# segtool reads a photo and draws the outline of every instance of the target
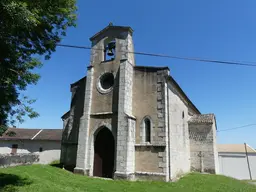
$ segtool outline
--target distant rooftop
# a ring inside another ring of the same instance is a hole
[[[245,150],[245,146],[244,144],[218,144],[217,146],[218,152],[233,152],[244,153],[246,152]],[[248,145],[246,145],[247,147],[247,151],[249,153],[256,153],[256,150],[251,147]]]
[[[56,141],[61,141],[62,135],[62,129],[34,129],[16,128],[8,128],[5,133],[1,136],[0,135],[0,140],[39,140]],[[16,134],[11,134],[14,132]]]

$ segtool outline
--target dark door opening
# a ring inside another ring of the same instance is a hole
[[[13,144],[12,147],[11,154],[16,154],[17,152],[18,144]]]
[[[100,130],[96,136],[94,144],[94,166],[93,175],[95,176],[109,178],[113,178],[114,168],[114,157],[115,145],[114,138],[111,132],[108,128],[105,127]]]

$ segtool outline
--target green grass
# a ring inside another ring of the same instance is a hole
[[[8,191],[31,192],[71,192],[98,192],[102,191],[115,192],[161,192],[165,191],[182,192],[252,192],[256,192],[256,186],[248,184],[244,181],[240,181],[223,176],[209,175],[205,175],[194,173],[188,175],[184,177],[177,182],[173,183],[157,182],[137,182],[119,181],[96,179],[73,174],[64,170],[48,165],[33,165],[31,166],[22,166],[0,169],[0,191],[6,192]]]
[[[60,160],[55,160],[51,162],[50,165],[53,165],[60,164]]]

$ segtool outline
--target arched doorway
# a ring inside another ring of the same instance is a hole
[[[95,138],[94,147],[94,162],[93,175],[96,176],[100,177],[113,178],[114,166],[114,159],[115,143],[114,138],[111,132],[108,128],[104,127],[97,134]]]

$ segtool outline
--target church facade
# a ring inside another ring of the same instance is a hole
[[[118,179],[139,180],[147,179],[172,181],[191,171],[199,171],[213,173],[218,173],[218,159],[216,144],[216,122],[214,114],[202,114],[190,100],[170,74],[169,67],[136,66],[135,61],[133,38],[133,30],[129,27],[109,25],[105,28],[90,38],[92,45],[90,63],[87,69],[87,76],[70,85],[72,94],[70,110],[62,116],[63,122],[63,132],[61,152],[61,163],[68,169],[72,169],[74,173],[92,176]]]

